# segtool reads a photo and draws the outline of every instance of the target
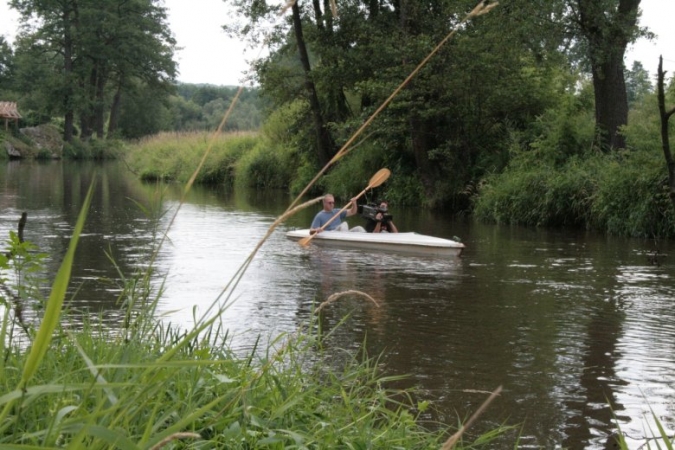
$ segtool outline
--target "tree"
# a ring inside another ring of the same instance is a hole
[[[321,166],[326,165],[335,153],[335,144],[326,126],[323,115],[321,106],[314,81],[304,36],[299,4],[296,0],[292,6],[292,20],[297,49],[299,57],[304,73],[304,81],[305,93],[309,102],[312,119],[316,136],[318,161]],[[315,15],[318,3],[319,2],[315,2]]]
[[[593,81],[595,100],[595,117],[600,147],[604,149],[616,149],[625,148],[625,139],[619,129],[628,122],[628,101],[624,73],[623,59],[628,44],[636,39],[640,31],[636,26],[638,17],[640,0],[569,0],[573,27],[584,48],[586,59],[590,65]]]
[[[642,63],[638,61],[634,61],[631,69],[625,71],[625,78],[627,94],[627,98],[629,106],[633,105],[637,101],[647,94],[653,91],[654,87],[649,78],[649,72],[644,67]]]
[[[295,1],[290,7],[291,12],[289,21],[283,26],[275,28],[271,33],[264,35],[263,26],[257,27],[267,22],[273,22],[281,12],[281,8],[268,5],[265,0],[230,0],[238,13],[250,21],[248,25],[232,24],[224,26],[225,30],[237,36],[258,42],[262,39],[272,50],[273,55],[265,62],[258,64],[258,78],[271,89],[263,88],[263,92],[275,96],[279,93],[278,99],[284,98],[280,104],[294,101],[299,94],[307,103],[308,123],[312,123],[312,133],[314,137],[313,150],[319,165],[325,165],[333,156],[337,150],[333,137],[328,128],[330,108],[321,97],[317,83],[316,66],[324,63],[312,62],[312,56],[305,33],[306,28],[310,29],[311,43],[321,30],[326,30],[326,24],[330,22],[325,15],[319,0],[303,1]],[[276,66],[275,62],[290,63]],[[285,77],[282,72],[291,75]],[[270,88],[276,84],[277,88]]]
[[[657,80],[657,88],[658,104],[660,116],[662,148],[668,172],[669,184],[669,196],[674,207],[675,207],[675,160],[672,155],[669,138],[669,127],[668,125],[670,117],[675,113],[675,107],[668,110],[666,107],[666,99],[664,86],[665,72],[662,65],[663,59],[661,55],[659,62]]]
[[[64,141],[70,142],[73,136],[76,96],[76,78],[74,73],[75,53],[75,39],[74,32],[77,21],[78,9],[77,0],[11,0],[10,6],[15,9],[21,14],[24,30],[22,38],[25,42],[24,46],[44,56],[44,62],[54,67],[57,76],[50,77],[49,83],[56,88],[55,93],[59,98],[58,111],[64,116]],[[40,24],[38,28],[30,30],[30,18],[39,18]]]
[[[10,5],[20,13],[23,23],[22,50],[31,54],[33,60],[41,54],[40,64],[52,68],[48,80],[38,80],[31,88],[46,90],[48,84],[60,104],[50,107],[64,116],[64,140],[72,141],[75,119],[79,118],[82,138],[86,139],[95,132],[99,138],[104,138],[105,116],[109,110],[108,133],[114,133],[117,127],[122,96],[125,90],[135,88],[134,80],[140,80],[152,87],[158,95],[166,97],[171,91],[176,72],[173,51],[175,44],[166,22],[166,9],[156,0],[11,0]]]
[[[13,78],[14,64],[14,54],[11,48],[3,36],[0,36],[0,94],[10,88],[10,82]]]
[[[504,165],[510,127],[521,128],[555,101],[556,78],[550,69],[559,62],[557,37],[543,27],[533,26],[531,2],[514,0],[505,7],[462,26],[454,39],[426,65],[369,127],[369,148],[385,149],[372,158],[372,165],[396,167],[399,179],[407,177],[421,197],[411,201],[437,205],[443,203],[457,209],[467,206],[466,186],[480,177],[482,171]],[[307,102],[309,111],[319,111],[334,141],[343,142],[374,112],[419,63],[475,6],[474,0],[408,0],[386,1],[343,0],[338,3],[338,16],[332,16],[328,0],[300,2],[291,19],[268,38],[270,55],[255,65],[262,91],[278,107],[296,101],[298,92],[311,92],[306,83],[310,80],[315,90],[318,107]],[[243,34],[256,37],[262,20],[275,12],[260,1],[232,0],[250,21],[239,29]],[[299,34],[290,31],[300,23],[307,56],[297,52]],[[298,143],[308,142],[297,138],[305,132],[304,122],[292,128]]]
[[[171,98],[162,96],[149,85],[137,79],[133,79],[126,90],[128,94],[121,99],[119,123],[120,128],[117,132],[125,138],[134,139],[172,129]]]
[[[113,133],[115,129],[114,119],[119,116],[120,100],[126,89],[133,89],[135,80],[140,80],[164,101],[174,92],[177,69],[173,58],[176,43],[168,27],[166,8],[159,6],[156,0],[142,0],[139,4],[128,3],[124,0],[117,0],[120,6],[115,8],[121,31],[109,42],[116,51],[113,61],[110,76],[115,91],[111,108],[108,133]]]

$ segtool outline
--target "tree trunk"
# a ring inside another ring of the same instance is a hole
[[[111,107],[108,125],[107,136],[109,138],[115,134],[117,130],[118,126],[120,112],[121,100],[121,89],[122,83],[121,79],[117,82],[117,87],[113,99]]]
[[[576,0],[579,26],[588,46],[588,56],[591,65],[594,89],[596,127],[599,132],[600,147],[606,150],[625,148],[625,139],[620,132],[620,128],[628,123],[628,103],[623,68],[623,60],[626,48],[636,25],[640,0],[618,0],[616,12],[607,12],[608,4],[595,0]]]
[[[628,123],[628,103],[623,68],[623,52],[619,55],[611,56],[601,63],[592,64],[592,69],[595,104],[595,115],[596,125],[600,134],[599,138],[602,148],[613,149],[621,149],[626,147],[625,137],[620,133],[620,128]]]
[[[659,59],[657,88],[658,104],[660,114],[662,147],[668,171],[669,185],[669,196],[675,209],[675,163],[670,148],[669,142],[668,123],[670,118],[675,112],[675,107],[666,112],[664,86],[665,73],[662,67],[662,55]]]
[[[64,56],[64,78],[66,85],[65,93],[63,98],[64,116],[64,133],[63,138],[65,142],[72,142],[74,126],[74,95],[72,83],[73,63],[73,40],[71,32],[71,10],[66,4],[63,12],[64,34],[63,46]]]
[[[316,89],[312,79],[311,68],[303,34],[300,12],[298,2],[295,2],[292,7],[292,16],[294,29],[300,60],[304,71],[305,79],[304,83],[310,105],[311,113],[316,135],[317,147],[317,154],[320,165],[325,166],[330,160],[334,154],[335,146],[333,140],[325,126]]]

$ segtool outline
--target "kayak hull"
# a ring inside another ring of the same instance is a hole
[[[329,231],[324,231],[309,241],[318,245],[334,247],[382,251],[409,254],[443,256],[459,256],[465,248],[464,244],[451,240],[411,232],[399,233],[376,233]],[[296,241],[310,236],[309,229],[287,231],[286,237]]]

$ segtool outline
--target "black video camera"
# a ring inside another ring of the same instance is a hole
[[[375,221],[380,222],[387,223],[393,219],[392,215],[387,214],[387,208],[380,208],[379,205],[373,204],[367,204],[362,206],[361,216],[366,219]],[[378,220],[376,217],[378,213],[382,213],[382,219]]]

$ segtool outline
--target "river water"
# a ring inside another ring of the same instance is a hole
[[[224,323],[231,333],[233,347],[245,353],[261,335],[263,342],[308,323],[313,306],[339,291],[358,290],[369,294],[380,306],[357,296],[347,296],[327,307],[321,317],[323,329],[334,331],[330,345],[355,351],[365,346],[371,356],[378,356],[386,373],[410,375],[396,387],[418,386],[421,399],[431,401],[432,410],[424,419],[452,424],[471,415],[493,390],[502,385],[504,391],[472,428],[473,436],[502,424],[519,425],[518,445],[512,434],[502,448],[601,449],[618,422],[631,447],[637,449],[656,433],[652,411],[671,435],[675,434],[675,260],[672,243],[607,237],[582,231],[532,229],[480,224],[429,212],[391,207],[398,229],[443,237],[457,236],[468,246],[461,258],[420,257],[324,248],[314,245],[304,248],[284,237],[284,230],[306,227],[319,206],[314,206],[285,221],[260,249],[234,291],[229,291]],[[11,162],[0,166],[0,235],[4,241],[24,210],[29,215],[24,237],[45,252],[51,277],[61,261],[87,188],[96,174],[94,201],[78,248],[71,289],[73,294],[67,319],[76,323],[82,310],[97,315],[112,327],[122,318],[118,270],[127,274],[147,265],[155,234],[171,228],[156,260],[155,285],[165,285],[159,308],[163,320],[188,327],[215,302],[272,223],[293,200],[283,193],[194,188],[179,209],[182,187],[142,184],[120,164]],[[162,199],[159,223],[149,216],[158,197]]]

